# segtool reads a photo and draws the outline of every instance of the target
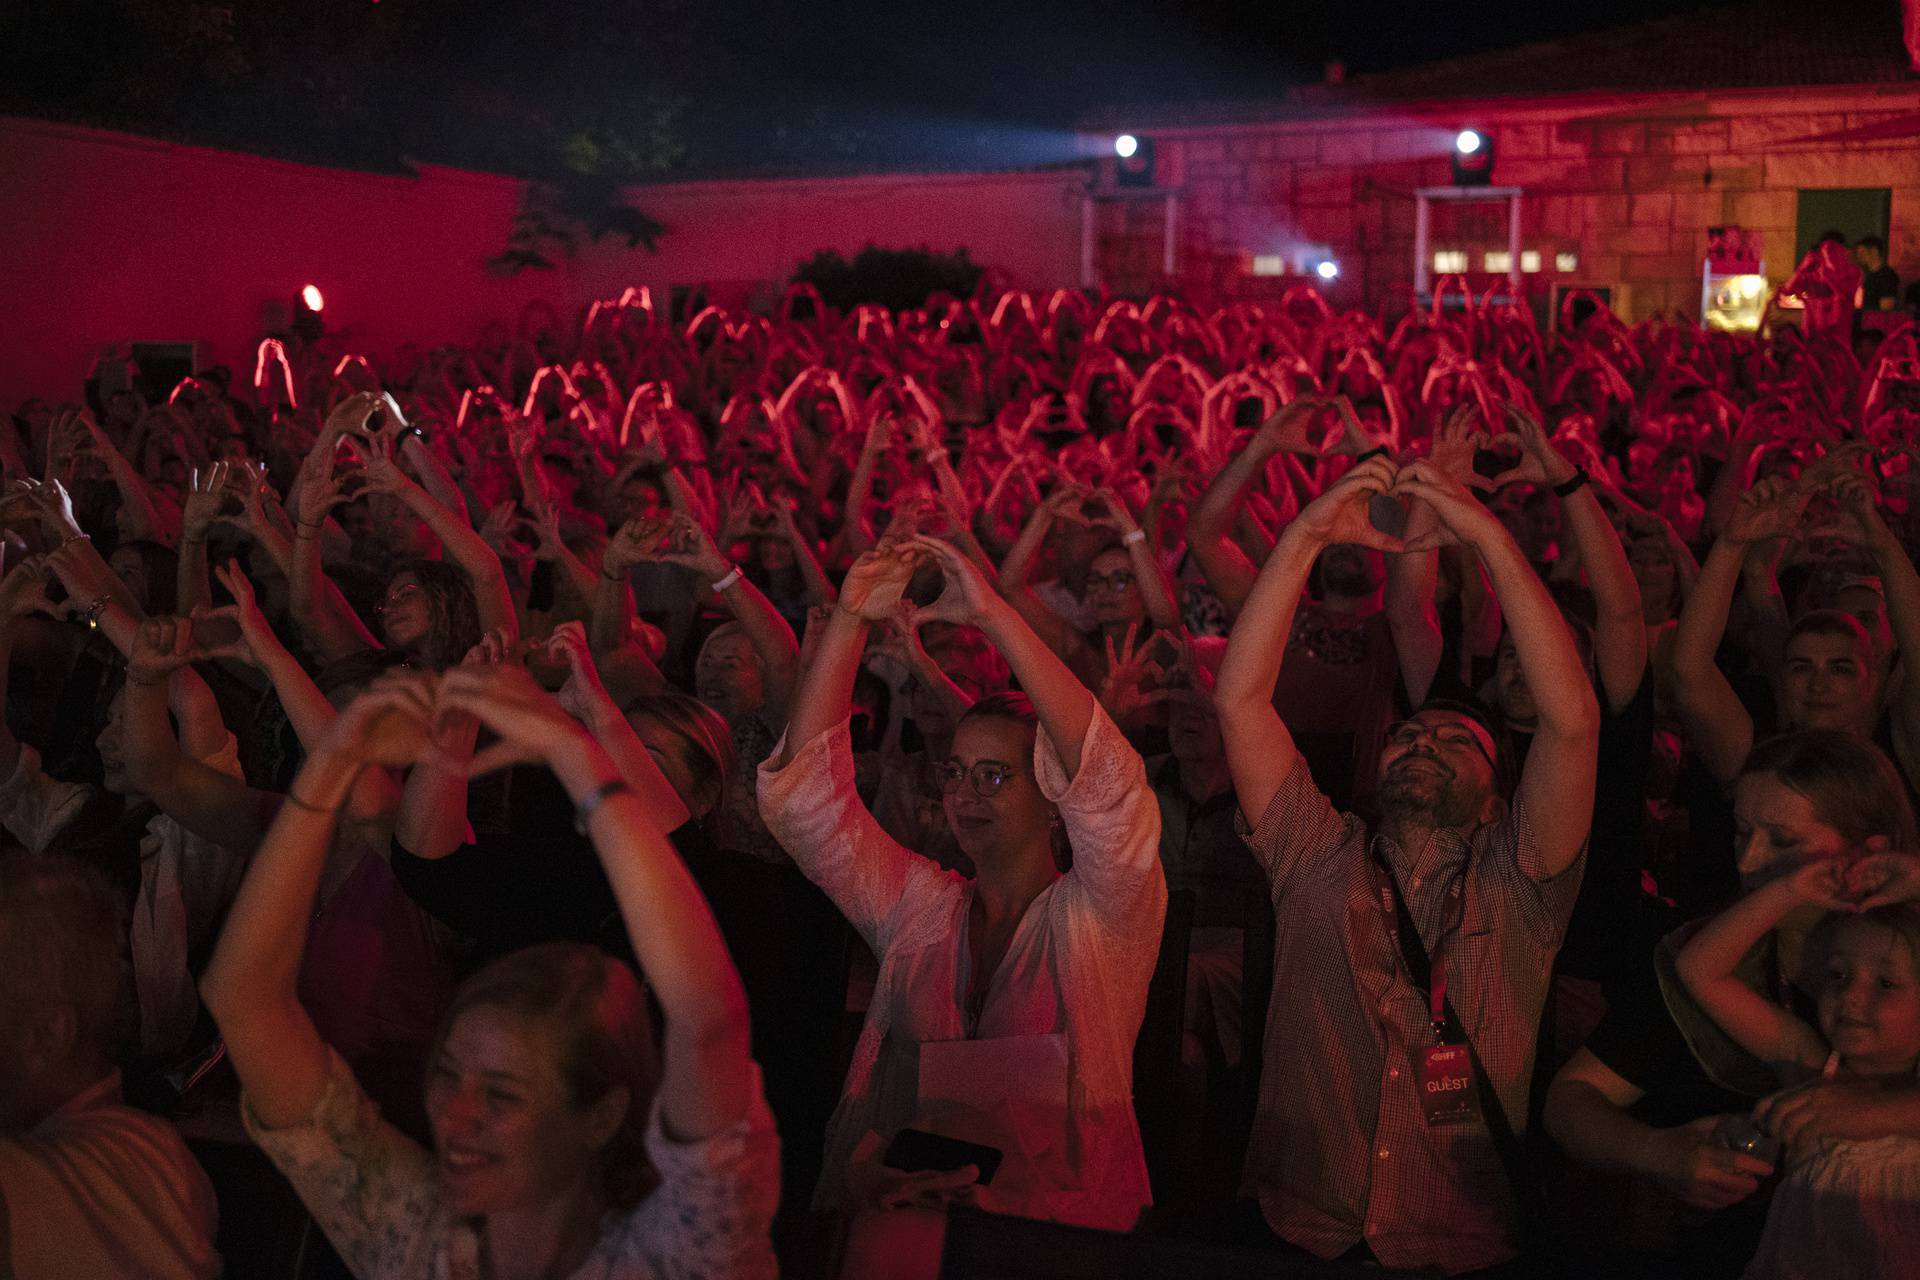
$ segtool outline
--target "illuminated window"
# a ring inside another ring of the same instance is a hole
[[[1559,272],[1576,272],[1579,268],[1579,262],[1577,253],[1569,252],[1560,252],[1555,255],[1555,270]]]
[[[1499,274],[1507,274],[1511,268],[1511,254],[1506,251],[1489,251],[1483,255],[1483,270],[1488,273]]]
[[[1254,255],[1252,262],[1252,274],[1256,276],[1277,276],[1286,274],[1286,261],[1284,255]]]
[[[1522,252],[1521,259],[1522,272],[1527,273],[1536,273],[1540,271],[1542,266],[1542,256],[1539,251],[1528,250]]]
[[[1465,251],[1453,250],[1435,251],[1433,258],[1433,271],[1438,274],[1461,274],[1468,270],[1468,256]]]

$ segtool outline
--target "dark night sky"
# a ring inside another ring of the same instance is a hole
[[[637,134],[644,94],[656,86],[684,103],[682,172],[1011,166],[1071,158],[1070,124],[1099,105],[1277,97],[1289,84],[1318,80],[1329,58],[1357,73],[1592,30],[1705,6],[1706,0],[1609,0],[1569,7],[1533,0],[1414,4],[1404,0],[960,0],[282,0],[0,0],[0,107],[314,159],[392,166],[404,155],[515,171],[531,149],[552,159],[558,139],[591,117]]]
[[[1232,0],[1113,0],[1067,4],[1059,0],[985,0],[941,5],[861,0],[764,0],[751,23],[720,22],[704,44],[718,73],[695,131],[696,159],[721,168],[779,161],[778,142],[750,124],[789,113],[827,130],[856,128],[904,163],[919,149],[966,164],[1025,142],[1037,157],[1057,140],[1012,135],[1012,126],[1062,129],[1091,108],[1111,104],[1274,97],[1290,83],[1319,80],[1324,62],[1339,58],[1352,73],[1389,68],[1707,7],[1703,0],[1608,0],[1566,7],[1532,0],[1484,0],[1480,3],[1409,3],[1404,0],[1322,0],[1316,3]]]

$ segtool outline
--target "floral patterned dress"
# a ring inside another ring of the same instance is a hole
[[[290,1181],[343,1260],[359,1280],[482,1280],[481,1241],[475,1221],[456,1217],[442,1198],[432,1154],[385,1122],[340,1057],[331,1050],[327,1091],[305,1124],[267,1129],[243,1106],[248,1132]],[[756,1070],[751,1105],[734,1126],[700,1142],[676,1143],[664,1134],[656,1101],[645,1136],[646,1150],[661,1180],[657,1188],[634,1208],[606,1216],[598,1243],[572,1280],[681,1280],[773,1277],[778,1273],[767,1234],[780,1196],[778,1142]]]

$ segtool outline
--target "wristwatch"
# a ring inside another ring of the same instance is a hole
[[[1585,468],[1576,464],[1574,475],[1562,482],[1552,486],[1552,491],[1561,498],[1569,497],[1579,489],[1589,483],[1590,477]]]

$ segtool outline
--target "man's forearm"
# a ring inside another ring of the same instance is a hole
[[[1660,1158],[1663,1139],[1660,1131],[1634,1117],[1626,1108],[1615,1105],[1598,1089],[1582,1080],[1560,1080],[1551,1085],[1545,1105],[1544,1123],[1551,1138],[1572,1157],[1591,1166],[1647,1177],[1660,1177],[1665,1170]]]

